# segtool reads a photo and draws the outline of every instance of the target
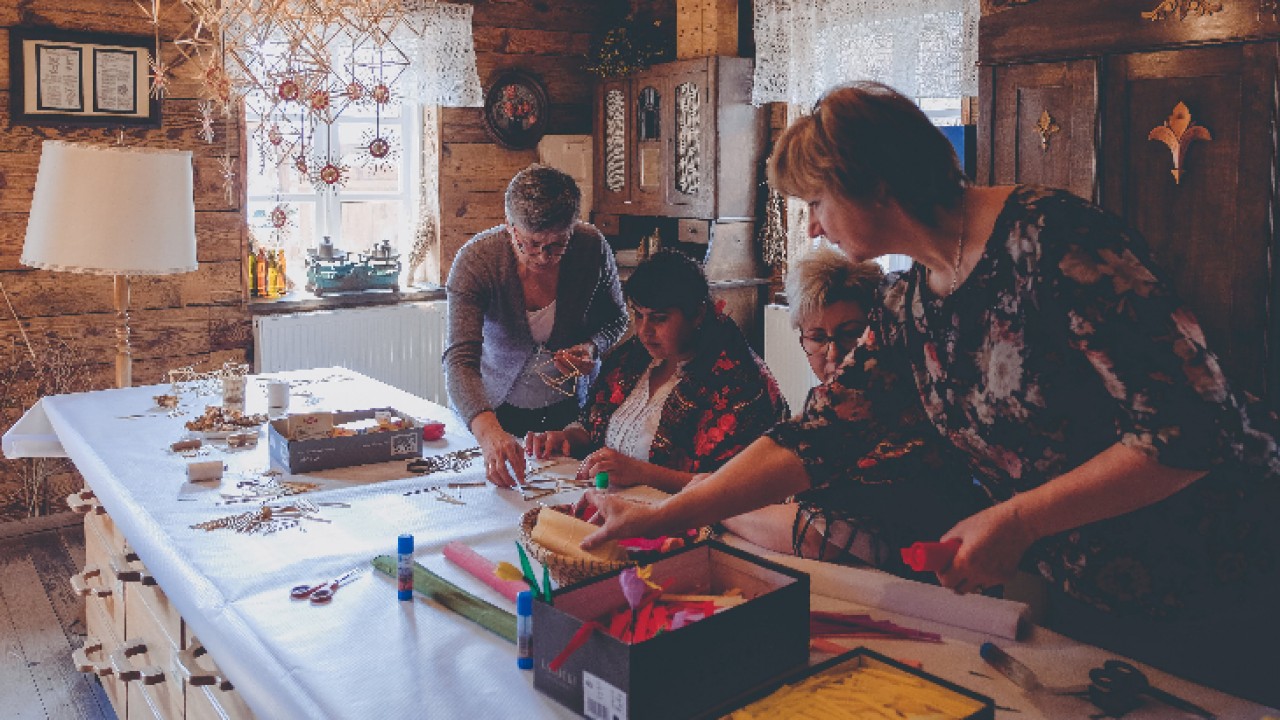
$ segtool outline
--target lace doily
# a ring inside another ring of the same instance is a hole
[[[757,52],[752,99],[755,105],[776,101],[810,106],[827,88],[854,80],[878,80],[909,96],[937,98],[977,95],[977,26],[980,13],[978,0],[755,0],[754,29]]]
[[[483,93],[478,75],[472,31],[473,6],[466,4],[454,4],[414,0],[404,0],[403,6],[406,10],[405,23],[391,34],[410,61],[407,93],[420,103],[454,107],[479,107],[483,105]]]

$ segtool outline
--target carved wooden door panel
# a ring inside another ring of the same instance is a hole
[[[1276,354],[1275,285],[1270,273],[1276,251],[1277,175],[1277,46],[1272,42],[1117,55],[1104,60],[1101,189],[1101,204],[1124,217],[1146,237],[1158,260],[1201,321],[1209,341],[1237,388],[1268,396],[1273,407],[1280,403]]]
[[[601,81],[597,87],[596,111],[594,120],[596,148],[594,163],[594,207],[599,212],[616,214],[625,213],[632,200],[632,187],[634,130],[632,83],[627,79]]]
[[[673,64],[667,83],[672,102],[671,123],[672,131],[667,139],[669,164],[664,190],[666,204],[678,215],[692,217],[707,217],[711,214],[715,191],[716,145],[715,89],[708,68],[708,59],[704,58],[694,62]]]
[[[1097,61],[1092,60],[1034,63],[990,68],[985,79],[990,89],[982,96],[990,99],[990,111],[980,113],[980,134],[989,146],[989,154],[979,150],[979,157],[988,161],[985,168],[980,164],[978,181],[990,184],[1034,184],[1067,189],[1085,199],[1096,200]]]

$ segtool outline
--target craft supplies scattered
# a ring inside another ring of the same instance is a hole
[[[444,436],[446,428],[444,422],[434,421],[425,421],[422,426],[422,436],[424,441],[434,441],[442,439]]]
[[[312,604],[321,605],[330,603],[338,588],[352,581],[362,573],[361,569],[355,568],[331,580],[314,585],[300,585],[293,587],[290,591],[291,598],[295,600],[309,599]]]
[[[349,504],[337,502],[321,502],[315,503],[302,499],[298,499],[287,504],[277,505],[264,505],[256,510],[191,525],[192,529],[210,531],[222,529],[228,529],[247,534],[270,534],[275,532],[300,526],[302,520],[322,522],[330,522],[318,515],[322,507],[349,508]]]
[[[266,382],[266,392],[267,406],[269,413],[278,413],[285,412],[289,406],[290,389],[290,385],[288,381],[277,379],[271,379]]]
[[[422,440],[415,420],[392,408],[376,408],[365,410],[293,414],[271,421],[268,426],[268,439],[272,464],[294,473],[303,473],[336,468],[420,457]]]
[[[170,445],[170,449],[174,452],[184,452],[201,449],[203,442],[200,438],[186,438],[175,442]]]
[[[397,596],[399,601],[408,601],[412,599],[413,581],[413,572],[412,568],[414,547],[414,537],[410,534],[402,534],[398,536],[397,551]]]
[[[191,483],[220,482],[224,471],[224,463],[220,460],[212,460],[208,461],[194,461],[186,464],[187,481]]]
[[[176,409],[179,404],[179,399],[177,395],[167,394],[153,395],[153,399],[157,407],[168,409]]]
[[[810,594],[808,576],[718,543],[711,542],[685,548],[656,560],[649,569],[629,568],[555,591],[554,606],[535,598],[533,624],[534,686],[576,713],[599,717],[627,717],[633,720],[703,716],[716,706],[782,674],[806,666],[809,657],[807,627]],[[666,601],[666,593],[678,596],[710,596],[724,601]],[[599,715],[597,702],[612,709],[608,715]]]
[[[286,481],[277,481],[278,473],[268,473],[260,477],[236,482],[234,490],[221,492],[222,505],[251,502],[266,502],[287,496],[298,495],[314,491],[321,486],[317,483],[294,480]]]
[[[917,630],[900,626],[890,621],[876,620],[869,615],[813,611],[810,615],[810,637],[833,637],[913,640],[934,643],[942,643],[942,636],[936,633]]]
[[[909,547],[900,549],[902,559],[911,569],[917,572],[939,572],[948,566],[956,555],[961,544],[960,539],[953,539],[943,542],[916,542]]]
[[[517,641],[515,616],[469,593],[422,566],[416,560],[413,564],[413,587],[415,591],[513,643]],[[372,559],[372,565],[379,571],[391,577],[397,577],[397,559],[390,555],[383,555]]]
[[[482,556],[466,545],[456,541],[444,545],[443,552],[444,557],[515,603],[520,592],[527,591],[530,587],[518,573],[515,581],[503,579],[497,575],[498,565]],[[508,567],[515,568],[507,564]]]
[[[258,440],[258,434],[255,429],[254,431],[232,433],[226,436],[227,447],[240,449],[256,447]]]
[[[479,446],[411,460],[406,464],[406,469],[412,472],[422,474],[429,474],[446,471],[459,472],[469,466],[473,460],[483,455]],[[478,485],[485,485],[483,481]]]
[[[844,718],[916,718],[970,720],[994,717],[994,703],[989,699],[905,664],[862,648],[858,648],[805,671],[742,708],[723,716],[732,720],[780,719],[821,717],[825,720],[840,720]]]
[[[1016,685],[1029,693],[1045,692],[1051,694],[1086,698],[1109,717],[1120,717],[1142,705],[1144,695],[1184,712],[1209,720],[1214,720],[1214,714],[1191,702],[1151,686],[1145,674],[1129,663],[1118,660],[1108,660],[1100,667],[1089,670],[1089,684],[1063,687],[1044,686],[1034,671],[991,642],[985,642],[980,648],[980,656]]]
[[[531,591],[526,590],[518,593],[516,601],[517,609],[517,668],[524,670],[533,670],[533,660],[531,647],[532,635],[532,619],[533,595]]]

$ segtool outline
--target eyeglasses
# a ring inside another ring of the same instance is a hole
[[[570,240],[567,235],[560,233],[525,233],[511,226],[511,232],[521,253],[533,256],[540,255],[552,258],[562,257],[566,254]],[[526,235],[537,237],[552,236],[558,238],[547,242],[531,242]]]
[[[810,356],[826,353],[829,345],[834,344],[840,356],[846,355],[855,348],[865,329],[866,328],[841,328],[833,335],[828,336],[825,332],[802,333],[799,338],[800,344],[805,353]]]

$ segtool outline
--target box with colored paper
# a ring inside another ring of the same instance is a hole
[[[639,642],[624,642],[602,627],[579,636],[585,625],[606,620],[628,605],[617,571],[555,591],[552,604],[535,601],[533,623],[534,687],[587,718],[669,719],[692,717],[808,663],[809,576],[717,542],[705,542],[672,553],[654,562],[648,577],[661,586],[663,595],[706,596],[740,590],[741,600],[688,624],[652,635]],[[586,641],[572,654],[562,655],[576,635]]]
[[[322,422],[316,422],[318,413],[298,414],[272,421],[268,428],[269,450],[272,464],[295,474],[335,468],[421,457],[422,433],[416,420],[390,407],[366,410],[334,412]],[[328,434],[316,431],[317,427],[328,428]]]
[[[832,720],[873,716],[896,717],[927,717],[933,720],[990,720],[994,718],[995,706],[992,699],[867,649],[861,647],[763,686],[712,710],[704,717],[731,720],[749,720],[787,716],[789,710],[820,706],[823,717]]]

